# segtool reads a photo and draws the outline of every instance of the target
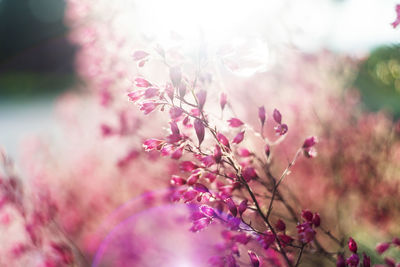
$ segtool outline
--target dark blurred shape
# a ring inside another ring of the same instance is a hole
[[[400,45],[394,45],[392,46],[385,46],[375,49],[370,55],[360,66],[359,72],[354,83],[355,86],[360,89],[363,102],[367,108],[373,111],[384,110],[391,112],[396,119],[400,118]]]
[[[65,4],[64,0],[0,0],[0,98],[12,96],[24,96],[28,97],[44,93],[57,93],[64,90],[72,85],[74,81],[74,64],[73,64],[75,49],[67,40],[66,36],[67,30],[63,23]]]

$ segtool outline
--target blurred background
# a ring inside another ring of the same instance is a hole
[[[12,156],[17,157],[17,145],[23,137],[37,131],[50,131],[53,119],[52,112],[54,101],[58,95],[72,88],[77,79],[74,73],[74,57],[76,48],[68,42],[67,34],[68,30],[63,22],[66,3],[62,0],[0,0],[0,142]],[[396,1],[386,0],[332,0],[316,1],[306,0],[304,1],[286,1],[290,7],[292,20],[298,27],[298,32],[294,33],[295,46],[307,53],[327,49],[350,55],[360,60],[359,72],[354,81],[354,86],[360,89],[365,107],[372,110],[386,109],[393,114],[396,119],[400,117],[400,58],[398,42],[400,31],[393,29],[390,23],[394,21],[396,15],[394,8]],[[275,6],[274,1],[266,1],[265,6]],[[165,1],[171,3],[175,1]]]
[[[50,131],[53,119],[52,112],[54,99],[62,92],[71,88],[75,81],[74,68],[74,57],[75,49],[67,40],[67,30],[63,22],[65,4],[64,0],[0,0],[0,142],[12,156],[16,156],[18,143],[22,138],[30,133]]]

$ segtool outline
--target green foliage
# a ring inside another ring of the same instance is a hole
[[[359,72],[354,84],[355,87],[359,88],[361,93],[363,102],[368,109],[375,111],[383,109],[391,112],[395,118],[400,118],[400,45],[396,45],[394,46],[386,46],[378,48],[371,53],[370,57],[361,64]]]

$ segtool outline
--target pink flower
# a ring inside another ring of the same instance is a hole
[[[190,190],[186,191],[183,195],[183,198],[185,203],[193,200],[198,194],[198,192],[194,190]]]
[[[353,254],[346,260],[346,264],[347,263],[349,267],[357,267],[359,262],[359,258],[357,254],[353,253],[355,254]]]
[[[396,28],[400,23],[400,4],[397,4],[395,10],[396,8],[396,20],[390,24],[394,27],[392,28]]]
[[[155,88],[151,88],[153,87],[146,89],[144,92],[144,97],[147,98],[151,98],[158,95],[159,91],[159,89]]]
[[[237,213],[237,209],[236,205],[232,199],[231,198],[227,198],[225,201],[227,205],[229,210],[234,217],[236,217]]]
[[[183,111],[181,108],[177,107],[172,107],[169,112],[170,116],[172,120],[176,120],[177,119],[182,115]]]
[[[113,134],[113,129],[109,126],[105,124],[101,124],[101,129],[102,135],[103,137],[107,137]]]
[[[183,153],[183,148],[181,147],[177,149],[171,154],[171,158],[177,160],[181,158]]]
[[[310,137],[309,137],[304,141],[303,145],[303,149],[311,148],[312,147],[316,144],[318,143],[318,141],[316,137],[312,136]]]
[[[221,93],[220,98],[220,104],[221,110],[224,110],[225,106],[227,103],[227,94],[225,93]]]
[[[147,102],[140,104],[140,110],[144,112],[145,116],[146,115],[150,113],[155,110],[155,108],[160,104],[158,104],[154,102]]]
[[[270,146],[268,144],[265,146],[265,150],[264,150],[267,157],[267,159],[270,155],[271,149],[270,151]]]
[[[308,243],[315,239],[316,232],[312,229],[311,223],[309,222],[305,222],[305,223],[297,225],[296,227],[298,231],[299,240],[304,243]]]
[[[135,51],[133,55],[133,59],[134,61],[138,61],[143,59],[147,57],[149,55],[148,53],[144,51],[138,50],[139,51]]]
[[[320,217],[318,213],[315,213],[313,218],[312,221],[312,222],[315,227],[319,227],[320,225]]]
[[[264,249],[268,249],[274,242],[275,241],[275,237],[273,233],[272,232],[268,230],[268,231],[261,235],[259,235],[258,240],[260,242]]]
[[[228,120],[229,126],[235,128],[239,127],[243,125],[243,122],[240,120],[236,118],[230,118],[232,119]]]
[[[280,219],[279,218],[275,225],[275,227],[277,230],[278,231],[284,232],[286,228],[286,224]]]
[[[280,112],[278,111],[280,110],[274,109],[273,114],[273,119],[274,119],[276,123],[281,124],[282,122],[282,116]]]
[[[385,252],[390,246],[390,244],[386,242],[382,242],[384,243],[380,243],[375,247],[377,248],[375,248],[378,253],[381,254]]]
[[[260,106],[262,107],[259,107],[258,112],[258,116],[262,126],[264,125],[266,118],[266,112],[264,106]]]
[[[213,156],[209,155],[209,156],[202,157],[201,160],[202,164],[206,167],[209,167],[213,165],[214,163],[215,165],[215,161]]]
[[[209,217],[214,217],[216,214],[214,210],[214,209],[209,206],[205,205],[201,205],[203,206],[200,206],[199,210],[205,215]]]
[[[392,240],[392,243],[397,246],[400,246],[400,238],[396,237],[395,236]]]
[[[238,209],[239,214],[241,215],[245,212],[247,208],[247,204],[248,200],[246,199],[244,200],[239,204]]]
[[[251,263],[253,267],[259,267],[260,265],[260,261],[258,257],[254,252],[249,250],[248,253],[248,254],[250,258]]]
[[[135,102],[141,98],[142,98],[144,93],[142,90],[138,90],[133,92],[128,93],[129,100],[133,102]]]
[[[242,175],[246,182],[249,182],[257,177],[257,174],[254,168],[252,167],[247,167],[243,169],[242,174]]]
[[[200,183],[195,183],[193,186],[194,189],[199,192],[204,193],[205,193],[209,192],[208,188],[204,185]]]
[[[344,258],[342,254],[338,254],[336,263],[336,267],[346,267],[346,263]]]
[[[232,143],[238,144],[242,142],[244,138],[245,131],[242,131],[238,133],[233,140]]]
[[[282,135],[286,134],[288,130],[288,126],[285,124],[281,124],[279,125],[275,127],[274,126],[275,131],[277,134],[282,136]]]
[[[171,81],[174,86],[177,87],[180,85],[182,77],[182,75],[180,67],[176,66],[175,67],[171,67],[169,71]]]
[[[204,125],[202,121],[198,119],[195,119],[194,124],[194,128],[198,139],[199,145],[200,146],[204,139],[205,133],[205,129]]]
[[[313,213],[311,211],[307,210],[302,210],[302,214],[301,215],[306,221],[311,222],[313,218]]]
[[[136,78],[134,81],[134,82],[137,87],[144,87],[146,88],[151,86],[151,83],[146,80],[147,79],[141,78]]]
[[[194,163],[191,161],[184,161],[180,163],[180,169],[183,171],[187,172],[191,172],[199,167]]]
[[[371,261],[369,256],[367,256],[363,251],[363,267],[370,267],[371,265]]]
[[[172,175],[170,182],[172,184],[170,185],[179,186],[186,184],[186,180],[185,179],[181,177],[176,175]]]
[[[198,101],[199,109],[202,110],[204,106],[206,100],[207,92],[204,90],[200,90],[196,95]]]
[[[248,149],[244,148],[238,148],[237,152],[239,156],[243,157],[247,157],[251,155],[251,153]]]
[[[195,232],[197,232],[204,229],[205,228],[212,222],[212,219],[208,217],[204,217],[196,221],[194,221],[192,227],[191,226],[190,231]]]
[[[348,243],[348,247],[351,252],[356,253],[357,253],[357,244],[354,239],[350,237]]]
[[[146,139],[148,140],[144,141],[143,147],[145,148],[145,151],[158,150],[160,150],[162,145],[163,143],[164,145],[164,141],[156,139]]]
[[[216,163],[220,163],[222,158],[222,153],[221,149],[219,145],[216,145],[214,149],[213,156]]]
[[[218,141],[223,145],[228,148],[230,148],[230,145],[228,140],[223,134],[219,133],[218,132],[217,137]]]

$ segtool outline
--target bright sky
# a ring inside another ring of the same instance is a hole
[[[164,30],[174,29],[185,37],[189,36],[198,28],[202,28],[208,37],[208,41],[219,43],[225,39],[230,40],[232,36],[249,35],[253,32],[262,32],[268,39],[285,42],[289,41],[306,50],[312,50],[327,47],[337,50],[363,53],[380,44],[397,43],[400,39],[400,29],[394,29],[390,24],[396,18],[395,6],[400,0],[277,0],[201,0],[172,0],[166,1],[154,0],[138,1],[136,8],[139,27],[145,32],[151,32],[159,34]]]

